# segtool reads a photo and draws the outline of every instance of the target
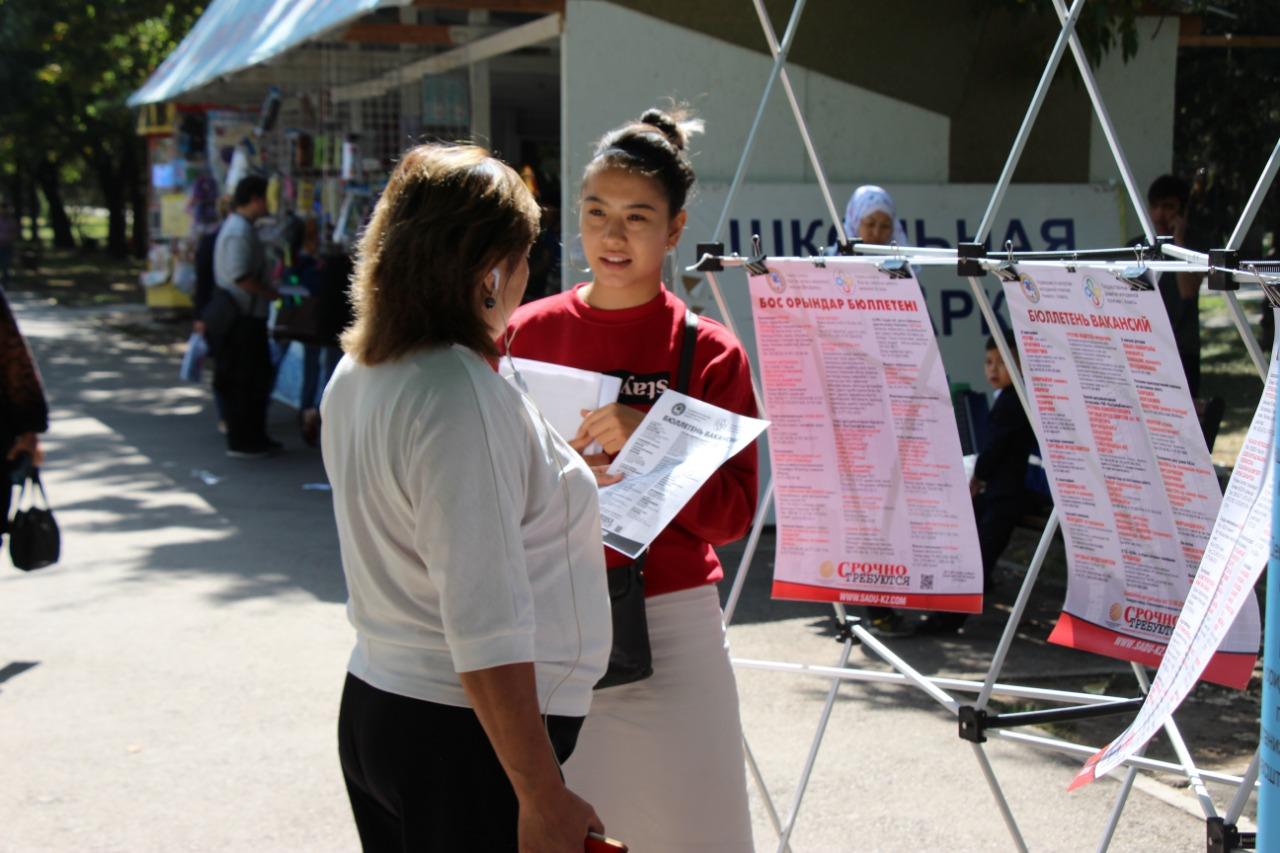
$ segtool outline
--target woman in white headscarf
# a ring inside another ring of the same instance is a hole
[[[896,214],[896,206],[890,194],[881,187],[874,185],[864,185],[857,188],[850,198],[846,208],[844,223],[845,234],[850,238],[859,238],[863,243],[887,245],[894,241],[900,246],[909,245],[906,234]]]

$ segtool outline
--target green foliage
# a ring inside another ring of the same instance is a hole
[[[124,105],[127,98],[191,28],[204,5],[193,0],[0,0],[0,175],[35,175],[43,165],[56,167],[63,184],[88,184],[84,179],[92,172],[101,184],[107,174],[119,173],[128,146],[135,146],[132,156],[138,161],[133,113]]]
[[[1280,49],[1264,48],[1185,47],[1179,50],[1174,155],[1175,172],[1195,183],[1189,226],[1191,243],[1197,248],[1205,249],[1224,245],[1266,162],[1280,138]],[[1237,0],[1231,3],[1194,3],[1203,18],[1203,35],[1280,35],[1274,0]],[[1259,215],[1253,237],[1243,246],[1246,257],[1257,257],[1263,249],[1259,237],[1262,232],[1280,233],[1280,191],[1273,186]],[[1226,16],[1213,8],[1230,11]]]
[[[1136,54],[1139,46],[1136,25],[1136,16],[1176,5],[1170,0],[1152,3],[1147,0],[1087,0],[1082,9],[1075,28],[1085,53],[1092,65],[1096,67],[1107,53],[1119,47],[1122,57],[1126,61]],[[1058,19],[1052,3],[1047,0],[980,0],[979,5],[988,9],[1002,9],[1016,14],[1048,17],[1056,23]],[[1063,0],[1063,6],[1069,10],[1074,0]]]

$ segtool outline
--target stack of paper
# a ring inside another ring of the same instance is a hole
[[[525,358],[503,358],[500,363],[500,373],[530,397],[550,425],[566,439],[574,438],[583,420],[582,410],[594,410],[616,401],[621,387],[621,378],[600,373]],[[601,452],[602,448],[596,443],[582,451],[587,455]]]

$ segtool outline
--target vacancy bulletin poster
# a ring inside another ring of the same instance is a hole
[[[1062,614],[1050,637],[1050,642],[1153,667],[1159,667],[1219,512],[1221,492],[1182,371],[1170,323],[1158,292],[1138,289],[1104,270],[1080,268],[1075,272],[1027,264],[1019,267],[1019,280],[1006,282],[1004,287],[1052,493],[1060,515],[1068,559],[1068,590]],[[1251,599],[1204,672],[1205,680],[1239,688],[1249,682],[1259,642],[1256,600]]]
[[[920,287],[914,278],[893,278],[870,261],[769,258],[767,274],[750,276],[750,291],[766,408],[770,419],[770,449],[775,488],[777,543],[772,594],[775,598],[963,612],[982,611],[981,557],[957,428],[944,369]]]

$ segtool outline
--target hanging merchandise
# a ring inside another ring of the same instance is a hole
[[[343,180],[353,181],[362,179],[363,173],[358,136],[352,133],[342,145],[341,164],[341,176]]]
[[[224,189],[227,194],[233,194],[238,183],[251,173],[251,144],[247,139],[236,145],[233,151],[230,165],[227,171]]]
[[[301,217],[308,218],[314,214],[315,194],[315,182],[308,180],[298,180],[296,190],[296,210]]]
[[[315,136],[312,143],[312,150],[311,154],[314,167],[321,170],[325,169],[328,146],[327,136],[322,133]]]
[[[140,276],[140,283],[147,288],[159,286],[167,282],[170,277],[172,256],[171,251],[167,243],[154,243],[148,251],[148,267]]]
[[[268,181],[266,192],[267,212],[272,215],[278,215],[281,210],[281,179],[279,175],[272,175]]]
[[[335,178],[326,178],[323,183],[322,198],[322,207],[324,215],[329,218],[331,222],[335,220],[341,201],[341,191],[340,182]]]
[[[190,193],[189,210],[197,226],[201,228],[206,228],[217,223],[219,218],[217,203],[220,195],[217,182],[210,174],[202,174],[194,180]]]
[[[244,113],[236,111],[209,111],[207,115],[207,155],[210,169],[215,180],[221,185],[227,185],[228,171],[234,157],[234,153],[240,141],[252,135],[254,127],[251,118]]]
[[[277,86],[270,86],[261,108],[255,131],[256,136],[262,136],[271,131],[274,127],[279,115],[281,104],[281,92]]]
[[[162,235],[169,238],[180,238],[188,236],[191,232],[194,224],[192,216],[188,208],[188,198],[186,194],[178,192],[165,194],[161,198],[160,230]]]
[[[177,143],[178,148],[182,155],[188,159],[198,160],[204,158],[207,145],[207,122],[205,114],[200,112],[184,112],[178,126]]]

